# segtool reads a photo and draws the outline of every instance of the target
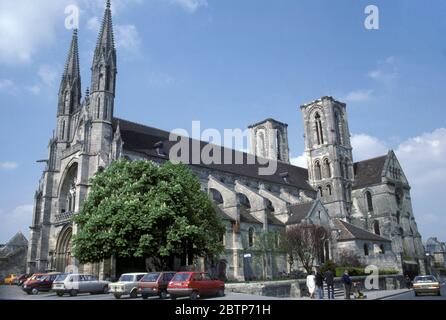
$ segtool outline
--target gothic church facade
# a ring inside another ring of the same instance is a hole
[[[285,254],[277,250],[268,261],[267,270],[256,260],[255,240],[264,231],[281,232],[290,226],[304,222],[324,225],[332,235],[327,241],[321,260],[334,259],[344,250],[356,252],[366,264],[374,264],[382,268],[395,268],[401,271],[408,265],[416,265],[421,273],[424,268],[424,251],[411,207],[410,186],[393,151],[380,158],[354,163],[347,118],[346,105],[330,97],[324,97],[301,107],[304,123],[308,170],[290,164],[287,125],[271,118],[250,126],[251,152],[258,158],[265,158],[277,163],[277,172],[266,176],[258,175],[260,164],[210,164],[202,163],[190,165],[191,170],[199,177],[203,189],[218,204],[218,211],[227,228],[222,240],[226,248],[219,262],[218,271],[228,278],[241,280],[265,273],[270,277],[288,269],[288,260]],[[79,210],[89,191],[89,179],[97,172],[106,168],[111,162],[121,158],[150,160],[161,164],[169,159],[169,152],[175,143],[169,140],[169,132],[114,117],[114,104],[117,73],[117,56],[114,41],[110,4],[108,0],[94,55],[91,70],[91,84],[82,100],[77,31],[74,32],[60,87],[57,112],[56,133],[49,141],[47,162],[36,192],[26,268],[29,273],[49,270],[91,272],[102,278],[119,275],[118,260],[112,257],[100,263],[80,265],[71,254],[71,238],[77,231],[71,219]],[[229,149],[234,157],[247,158],[248,154]],[[201,149],[209,144],[200,141]],[[227,151],[224,147],[212,146]],[[207,268],[204,262],[200,268]]]

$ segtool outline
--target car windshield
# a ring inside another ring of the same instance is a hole
[[[156,282],[160,274],[161,273],[150,273],[146,275],[142,278],[142,280],[140,281],[145,282]]]
[[[134,275],[124,275],[126,274],[120,276],[122,277],[119,278],[119,282],[133,282],[134,280]]]
[[[188,273],[177,273],[172,280],[172,281],[177,282],[185,281],[189,280],[190,276],[190,274]]]
[[[60,274],[62,275],[58,275],[55,279],[55,281],[64,281],[68,276],[68,274]]]
[[[437,282],[435,278],[432,276],[419,276],[414,279],[414,282]]]

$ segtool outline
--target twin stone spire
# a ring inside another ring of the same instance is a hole
[[[100,79],[105,74],[105,78],[109,78],[109,73],[116,74],[116,51],[114,39],[112,17],[110,0],[107,0],[105,12],[98,37],[93,59],[91,70],[92,72],[91,89],[86,88],[88,93],[103,89],[105,88],[100,88]],[[78,30],[74,29],[71,43],[62,78],[59,93],[59,114],[69,114],[81,106],[81,82],[79,56],[78,41]],[[107,85],[106,88],[110,90],[114,89]],[[104,79],[106,81],[111,79]]]

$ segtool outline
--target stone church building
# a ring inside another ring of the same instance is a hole
[[[218,265],[219,272],[231,279],[256,278],[265,271],[270,278],[282,271],[289,271],[287,256],[278,249],[268,256],[267,271],[258,260],[255,243],[262,232],[268,230],[278,234],[291,225],[307,222],[325,226],[331,235],[326,241],[320,263],[327,259],[336,260],[341,251],[351,251],[360,256],[365,264],[374,264],[381,268],[404,270],[415,267],[421,273],[424,269],[424,251],[411,206],[410,186],[393,151],[381,157],[355,163],[353,159],[346,105],[328,96],[301,106],[305,132],[305,140],[308,169],[290,165],[287,124],[271,119],[264,120],[249,127],[251,153],[258,159],[268,159],[277,163],[277,170],[272,175],[259,175],[259,160],[252,164],[219,164],[199,162],[190,165],[191,170],[199,177],[203,188],[218,205],[218,211],[227,227],[222,239],[226,249]],[[80,272],[91,272],[101,277],[118,276],[121,270],[115,257],[97,264],[79,265],[71,253],[71,236],[76,233],[76,226],[72,224],[72,218],[79,210],[89,191],[89,178],[118,158],[151,160],[159,164],[169,160],[170,149],[176,144],[169,140],[169,132],[114,117],[117,61],[110,4],[108,0],[92,63],[90,88],[82,99],[78,49],[78,33],[74,32],[59,91],[56,130],[48,145],[48,158],[36,193],[27,260],[28,272],[52,270],[63,271],[78,268]],[[212,145],[213,150],[228,151],[235,158],[247,159],[249,154]],[[210,144],[198,141],[201,150]],[[191,144],[198,142],[189,139]]]

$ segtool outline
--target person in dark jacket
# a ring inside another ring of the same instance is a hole
[[[325,272],[324,277],[325,275],[325,281],[327,285],[328,300],[329,299],[335,299],[334,294],[334,276],[333,272],[329,269]]]
[[[318,267],[317,272],[315,277],[316,291],[317,289],[319,299],[324,299],[324,292],[323,287],[324,281],[324,277],[321,272],[319,268]]]
[[[343,277],[342,275],[342,280],[344,287],[345,299],[350,299],[350,295],[351,291],[352,282],[347,270],[344,273]]]

